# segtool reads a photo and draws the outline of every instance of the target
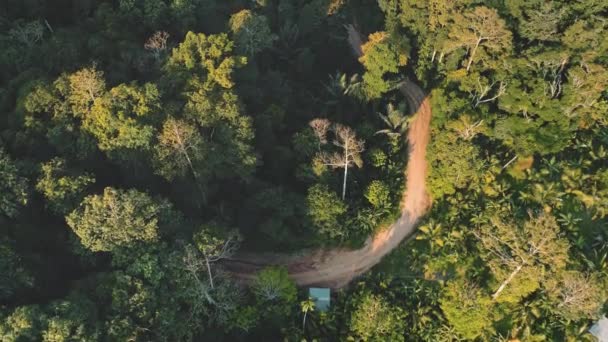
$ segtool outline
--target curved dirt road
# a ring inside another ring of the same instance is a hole
[[[426,190],[425,181],[427,169],[426,150],[430,135],[429,128],[432,113],[429,100],[421,88],[411,81],[405,80],[400,88],[406,98],[411,112],[417,113],[408,130],[407,139],[409,143],[409,156],[406,171],[406,189],[403,196],[401,217],[388,228],[369,238],[361,249],[355,250],[342,249],[303,251],[296,255],[238,253],[231,258],[223,261],[228,271],[238,278],[244,280],[252,279],[256,272],[267,266],[274,265],[286,266],[292,279],[300,286],[319,286],[335,288],[339,288],[345,285],[355,277],[367,271],[379,262],[387,254],[399,245],[402,240],[414,232],[417,221],[426,211],[430,204]],[[360,49],[355,48],[355,51],[360,53]]]

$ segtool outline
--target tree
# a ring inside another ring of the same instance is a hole
[[[233,70],[245,64],[246,58],[232,55],[233,44],[225,34],[207,36],[190,32],[186,36],[186,40],[175,49],[166,66],[168,77],[177,83],[178,87],[183,86],[183,92],[186,96],[186,102],[183,108],[184,117],[197,123],[205,137],[208,154],[205,158],[206,175],[225,179],[235,176],[247,180],[253,172],[257,159],[251,145],[254,137],[251,118],[241,114],[242,106],[236,93],[231,89],[234,85],[232,78]],[[168,84],[172,89],[176,85]]]
[[[84,198],[80,206],[69,214],[66,218],[67,223],[78,236],[85,247],[93,251],[115,251],[121,248],[133,246],[140,242],[147,243],[159,241],[160,226],[168,223],[167,211],[170,210],[170,205],[167,201],[156,200],[144,193],[133,190],[122,190],[106,187],[102,195],[90,195]]]
[[[366,293],[359,296],[356,300],[356,304],[351,313],[350,322],[350,329],[355,335],[359,339],[363,341],[378,341],[382,340],[391,341],[403,341],[404,339],[402,320],[403,314],[398,307],[393,306],[380,296],[369,293]]]
[[[95,100],[103,95],[105,91],[105,81],[103,76],[103,72],[99,71],[95,65],[91,67],[82,69],[72,74],[68,75],[69,94],[68,99],[72,107],[74,115],[78,117],[83,117],[88,113]]]
[[[480,159],[478,147],[471,142],[462,140],[453,133],[444,131],[440,134],[434,134],[428,149],[429,167],[428,183],[430,192],[434,198],[439,198],[447,194],[454,194],[457,189],[463,189],[470,185],[477,186],[477,181],[481,176],[482,165],[482,160]]]
[[[315,307],[315,303],[313,299],[309,297],[309,298],[305,300],[300,303],[301,311],[304,313],[303,318],[303,322],[302,327],[303,331],[305,329],[305,325],[308,312],[314,311]]]
[[[9,30],[8,36],[18,42],[25,45],[28,48],[32,48],[36,44],[41,41],[44,35],[44,26],[37,20],[17,25]]]
[[[208,35],[188,32],[184,40],[178,47],[174,49],[170,58],[166,66],[166,71],[175,77],[188,79],[193,71],[199,72],[206,77],[205,88],[209,89],[218,86],[222,88],[229,89],[233,87],[232,73],[235,68],[242,66],[246,63],[246,58],[241,56],[233,56],[232,52],[234,44],[226,34]]]
[[[197,128],[193,125],[184,120],[181,120],[170,117],[165,122],[157,143],[155,146],[155,162],[158,173],[170,181],[176,177],[184,177],[188,171],[191,173],[204,201],[206,200],[199,168],[205,157],[206,151],[203,140]]]
[[[9,299],[14,295],[16,291],[32,287],[34,280],[33,276],[30,273],[24,266],[23,261],[17,253],[15,252],[13,244],[8,240],[2,239],[0,242],[0,300],[5,301]]]
[[[385,124],[388,128],[378,131],[374,134],[384,134],[392,138],[400,138],[408,127],[412,117],[408,117],[403,115],[404,109],[402,106],[396,107],[392,104],[390,102],[387,106],[386,115],[379,113],[378,114],[381,119]]]
[[[457,14],[451,26],[448,34],[449,40],[445,40],[443,48],[445,53],[449,54],[461,48],[466,48],[469,56],[466,69],[468,72],[475,59],[479,48],[481,47],[488,57],[496,57],[492,55],[510,50],[512,36],[511,32],[506,28],[506,24],[504,20],[500,18],[496,10],[484,6],[480,6],[462,14]]]
[[[221,260],[221,259],[228,258],[238,249],[241,237],[236,230],[229,230],[217,225],[217,223],[212,222],[208,224],[195,234],[194,239],[196,246],[203,256],[206,270],[207,270],[209,283],[211,288],[214,289],[213,274],[211,266],[212,264]]]
[[[68,169],[66,159],[54,158],[48,162],[41,165],[42,172],[36,185],[36,189],[43,194],[47,201],[47,207],[53,212],[62,216],[67,214],[76,208],[81,201],[87,188],[96,181],[92,174],[86,173],[79,174],[78,172]]]
[[[386,208],[390,206],[390,191],[388,186],[383,182],[379,180],[374,180],[369,184],[367,188],[364,196],[370,203],[373,207],[379,209]]]
[[[457,279],[447,283],[444,288],[440,302],[441,309],[449,322],[460,336],[468,340],[473,340],[482,334],[484,329],[488,328],[492,323],[491,300],[479,287],[467,280]]]
[[[578,320],[583,318],[592,319],[597,319],[600,315],[601,308],[608,295],[604,281],[596,274],[590,275],[575,271],[566,271],[556,277],[548,278],[546,287],[549,295],[554,304],[554,311],[563,317],[569,320]]]
[[[364,66],[366,70],[365,74],[363,75],[364,89],[370,99],[378,98],[383,94],[391,90],[398,84],[398,80],[393,79],[392,81],[384,79],[389,74],[394,74],[398,72],[398,68],[407,64],[407,46],[399,46],[395,44],[390,35],[385,32],[377,32],[369,35],[369,40],[361,46],[362,54],[359,60]]]
[[[47,342],[65,342],[77,340],[82,341],[91,341],[98,340],[101,334],[97,320],[96,304],[88,298],[77,294],[70,294],[66,299],[55,301],[49,304],[46,308],[45,327],[42,333],[42,341]]]
[[[333,239],[341,237],[342,239],[346,235],[343,224],[341,224],[341,217],[346,213],[347,207],[338,197],[334,192],[330,191],[328,187],[324,185],[318,184],[308,189],[307,203],[308,205],[308,215],[311,221],[319,233],[328,236]]]
[[[523,36],[530,40],[549,41],[557,41],[560,39],[559,28],[560,23],[562,23],[565,12],[564,8],[560,8],[558,3],[552,2],[531,1],[529,2],[510,2],[507,7],[511,6],[518,7],[520,6],[524,8],[511,9],[518,12],[517,15],[519,22],[519,33]]]
[[[278,39],[276,35],[272,33],[265,16],[256,14],[249,10],[242,10],[231,16],[229,23],[230,29],[234,35],[234,39],[237,51],[247,56],[253,56],[263,50],[271,47],[274,41]]]
[[[312,129],[314,134],[318,140],[318,147],[320,151],[322,145],[328,143],[327,135],[331,127],[331,122],[327,119],[318,118],[309,122],[309,125]]]
[[[280,267],[270,267],[264,269],[257,274],[253,281],[251,286],[258,302],[263,311],[267,312],[279,317],[284,316],[288,316],[291,312],[294,304],[296,304],[297,294],[297,290],[294,282],[289,277],[287,269]]]
[[[39,340],[42,328],[42,321],[45,316],[41,308],[37,305],[19,306],[4,319],[0,323],[0,337],[4,341],[14,342],[24,340],[31,340],[29,341]]]
[[[332,131],[334,134],[333,145],[337,146],[341,151],[330,154],[330,153],[323,152],[319,153],[317,157],[323,164],[332,168],[343,168],[344,170],[342,193],[342,200],[345,200],[348,171],[349,166],[353,166],[362,167],[363,162],[360,155],[364,150],[364,141],[357,139],[354,131],[348,127],[338,124],[333,124]]]
[[[492,299],[509,302],[515,302],[538,288],[544,277],[552,277],[565,267],[568,256],[568,242],[560,237],[558,225],[554,217],[549,214],[541,214],[537,216],[532,216],[520,228],[514,223],[506,223],[496,217],[492,218],[491,225],[485,226],[475,233],[480,241],[484,257],[496,280],[500,283],[492,295]]]
[[[19,175],[19,170],[12,160],[2,147],[0,147],[0,214],[10,218],[17,216],[20,206],[26,205],[28,200],[28,193],[27,180]]]
[[[170,36],[167,32],[163,31],[157,31],[148,39],[144,45],[145,49],[151,51],[156,61],[160,61],[161,57],[165,52],[167,48],[167,41]]]
[[[89,114],[84,117],[83,128],[97,138],[99,148],[104,151],[114,151],[122,149],[147,149],[155,132],[153,124],[160,109],[160,94],[155,85],[148,83],[142,86],[122,84],[112,89],[104,96],[95,102]]]

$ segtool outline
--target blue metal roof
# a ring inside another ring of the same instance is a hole
[[[322,311],[327,311],[329,308],[331,303],[330,292],[330,288],[309,288],[309,296],[315,303],[315,310]]]

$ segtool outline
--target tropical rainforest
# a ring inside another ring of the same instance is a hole
[[[608,1],[596,0],[0,0],[0,341],[595,341],[588,328],[608,310]],[[423,88],[432,109],[429,144],[426,148],[428,209],[413,233],[371,270],[333,291],[329,310],[320,310],[306,288],[296,285],[289,267],[268,265],[242,279],[228,265],[234,254],[272,252],[282,255],[304,254],[312,249],[357,249],[401,217],[409,150],[406,135],[418,115],[400,88],[407,79]],[[362,46],[352,46],[348,27],[359,32]]]

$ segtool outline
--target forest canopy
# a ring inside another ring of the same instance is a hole
[[[608,2],[589,0],[442,1],[438,0],[5,0],[0,3],[0,341],[228,341],[287,340],[318,341],[595,341],[588,328],[608,311]],[[417,222],[416,231],[375,267],[332,294],[330,307],[326,312],[292,276],[294,269],[276,264],[250,273],[244,283],[227,264],[236,254],[302,256],[314,250],[338,251],[359,249],[402,217],[409,159],[414,147],[407,138],[421,114],[405,87],[408,81],[422,88],[432,111],[425,166],[429,209]]]

